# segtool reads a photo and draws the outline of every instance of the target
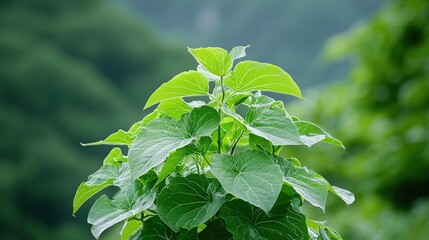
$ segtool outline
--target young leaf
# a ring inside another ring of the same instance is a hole
[[[247,151],[241,152],[236,155],[223,154],[213,155],[212,158],[211,171],[213,174],[219,181],[227,192],[262,209],[266,212],[270,211],[276,200],[281,190],[283,175],[278,165],[274,164],[271,158],[262,152],[255,150],[249,150]]]
[[[324,212],[327,199],[327,195],[329,190],[329,183],[323,178],[319,177],[319,175],[314,172],[309,170],[305,167],[297,167],[292,163],[277,156],[276,157],[278,163],[281,167],[284,174],[284,181],[289,184],[294,188],[296,192],[300,194],[303,198],[314,206],[321,208]]]
[[[234,60],[241,58],[246,56],[246,51],[245,53],[246,48],[250,47],[250,45],[245,45],[247,46],[237,46],[235,47],[230,51],[231,59]]]
[[[123,155],[121,150],[119,147],[115,147],[110,151],[103,161],[103,165],[111,164],[117,167],[118,169],[120,166],[120,162],[128,161],[127,160]]]
[[[209,135],[219,126],[220,118],[218,112],[213,108],[206,106],[193,109],[190,113],[183,115],[179,121],[168,117],[162,117],[153,121],[141,131],[132,145],[129,152],[129,161],[132,179],[135,179],[149,171],[149,170],[165,161],[171,151],[184,147],[200,137]]]
[[[196,229],[188,231],[183,229],[176,233],[169,228],[158,216],[154,216],[144,222],[143,228],[140,237],[137,239],[152,240],[198,240],[197,233]]]
[[[124,131],[121,129],[116,132],[108,136],[106,139],[99,141],[91,143],[81,144],[82,146],[86,146],[105,145],[131,145],[132,141],[133,141],[132,136],[132,134]]]
[[[155,185],[157,185],[163,181],[166,177],[172,173],[177,165],[182,161],[186,154],[185,155],[186,151],[187,150],[179,149],[172,153],[170,154],[166,160],[166,161],[163,166],[160,173],[159,174],[158,179]]]
[[[101,233],[110,227],[135,215],[150,207],[153,203],[155,199],[155,191],[142,191],[143,187],[139,181],[136,181],[135,184],[130,184],[125,188],[120,190],[115,196],[113,200],[110,200],[106,195],[102,195],[92,206],[88,215],[88,223],[93,225],[91,229],[92,234],[98,239]]]
[[[188,50],[193,56],[197,61],[200,64],[207,70],[211,73],[217,76],[223,76],[227,74],[230,70],[232,66],[233,62],[230,54],[225,50],[221,48],[215,47],[210,47],[206,48],[197,48],[193,49],[188,47]]]
[[[293,80],[291,76],[279,67],[271,64],[257,62],[246,60],[248,61],[243,61],[237,64],[232,73],[225,78],[224,83],[231,89],[236,92],[263,91],[267,91],[281,93],[290,95],[301,98],[301,91]]]
[[[309,147],[321,141],[338,146],[344,148],[344,146],[341,141],[333,137],[328,133],[324,130],[315,124],[307,121],[300,120],[296,118],[294,118],[294,122],[298,129],[301,136],[300,137],[302,142]]]
[[[223,204],[225,195],[219,183],[214,179],[208,179],[203,175],[190,175],[186,177],[176,177],[172,179],[169,185],[162,190],[158,196],[157,203],[158,214],[163,221],[172,229],[176,232],[181,228],[191,229],[198,226],[213,217]]]
[[[279,239],[308,239],[308,232],[304,215],[293,208],[291,204],[284,210],[284,214],[279,214],[273,215],[267,214],[258,208],[241,200],[234,200],[225,204],[224,205],[221,210],[221,218],[225,220],[227,229],[233,233],[233,239],[236,240]]]
[[[84,182],[80,184],[78,188],[74,197],[73,204],[73,214],[75,214],[82,205],[90,198],[105,188],[109,186],[113,185],[113,180],[109,180],[100,185],[87,186],[85,182]]]
[[[142,222],[141,220],[131,219],[126,221],[125,221],[124,225],[120,233],[121,237],[121,240],[129,240],[133,235],[137,235],[137,234],[142,227]]]
[[[161,116],[162,115],[163,115],[171,117],[176,119],[180,119],[181,115],[188,112],[192,109],[182,98],[173,98],[175,99],[171,99],[163,101],[159,104],[158,108],[157,108]]]
[[[195,71],[189,71],[187,72],[183,72],[179,74],[174,77],[169,81],[161,85],[149,98],[144,108],[145,109],[159,102],[170,99],[182,97],[195,96],[203,96],[207,94],[209,90],[209,83],[207,77],[203,74],[199,72]]]

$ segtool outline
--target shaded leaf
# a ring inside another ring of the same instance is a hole
[[[181,228],[191,229],[198,226],[213,217],[223,204],[225,195],[219,183],[214,179],[208,179],[203,175],[190,175],[186,177],[176,177],[172,179],[169,185],[162,190],[158,196],[157,203],[158,214],[163,221],[172,229],[177,232]]]
[[[232,235],[226,228],[226,226],[222,219],[215,219],[217,220],[210,221],[204,229],[199,234],[199,239],[204,240],[227,240],[232,239]]]
[[[305,216],[301,213],[295,210],[291,204],[283,211],[283,214],[273,215],[267,214],[262,210],[252,205],[241,200],[234,200],[225,204],[224,205],[221,210],[221,217],[225,220],[227,229],[232,232],[235,240],[283,239],[293,240],[300,239],[308,239],[308,232],[306,224]]]
[[[197,233],[196,229],[188,231],[183,229],[176,233],[169,228],[158,216],[154,216],[144,222],[143,228],[140,237],[136,240],[198,240]]]
[[[101,233],[110,227],[135,215],[150,207],[153,203],[155,199],[155,191],[143,191],[143,186],[138,180],[134,184],[130,184],[116,194],[113,200],[110,200],[106,195],[102,195],[92,206],[88,215],[88,223],[92,224],[91,231],[94,236],[98,239]]]

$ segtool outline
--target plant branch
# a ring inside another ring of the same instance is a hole
[[[236,147],[236,146],[243,135],[244,133],[244,132],[243,130],[232,146],[230,154],[232,155]]]

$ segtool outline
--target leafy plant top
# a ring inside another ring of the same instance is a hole
[[[109,186],[114,186],[117,191],[113,198],[103,194],[94,203],[88,215],[88,221],[92,226],[91,230],[96,239],[111,226],[122,223],[121,239],[201,239],[268,239],[272,240],[287,239],[341,239],[340,235],[330,228],[318,222],[308,219],[301,209],[304,201],[325,211],[328,191],[350,204],[355,200],[353,194],[346,190],[330,185],[325,178],[301,165],[296,158],[285,158],[280,155],[283,148],[292,145],[305,145],[309,147],[320,142],[342,147],[342,143],[315,124],[289,115],[282,102],[263,95],[261,91],[275,92],[302,98],[300,90],[289,74],[276,65],[251,61],[241,61],[234,66],[234,61],[245,56],[246,46],[237,46],[229,52],[221,48],[198,48],[189,50],[199,64],[196,71],[182,72],[160,86],[147,101],[145,108],[158,104],[157,108],[140,121],[132,125],[128,131],[120,130],[103,140],[83,145],[116,145],[103,161],[103,166],[78,187],[73,203],[73,214],[90,198]]]

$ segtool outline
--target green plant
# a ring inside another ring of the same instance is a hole
[[[288,73],[274,65],[252,61],[241,61],[231,71],[234,60],[245,56],[246,47],[238,46],[228,53],[225,49],[209,47],[188,50],[199,63],[198,71],[182,72],[156,90],[147,101],[145,108],[159,103],[158,107],[142,120],[136,123],[127,131],[120,130],[101,141],[84,145],[123,145],[129,148],[128,154],[124,155],[121,149],[115,146],[104,160],[102,167],[78,187],[73,206],[73,213],[89,198],[108,186],[117,186],[119,190],[112,199],[103,194],[93,205],[87,218],[93,234],[97,239],[103,231],[117,223],[125,222],[121,233],[123,239],[341,239],[338,233],[320,223],[307,219],[300,209],[304,201],[324,210],[328,192],[332,192],[350,205],[355,198],[350,192],[331,185],[323,177],[301,165],[296,158],[282,158],[279,154],[282,148],[289,145],[312,145],[320,141],[342,147],[342,143],[314,124],[291,116],[286,112],[283,103],[263,95],[259,91],[269,91],[301,97],[301,92]],[[183,97],[208,96],[208,102],[199,100],[186,102]]]

